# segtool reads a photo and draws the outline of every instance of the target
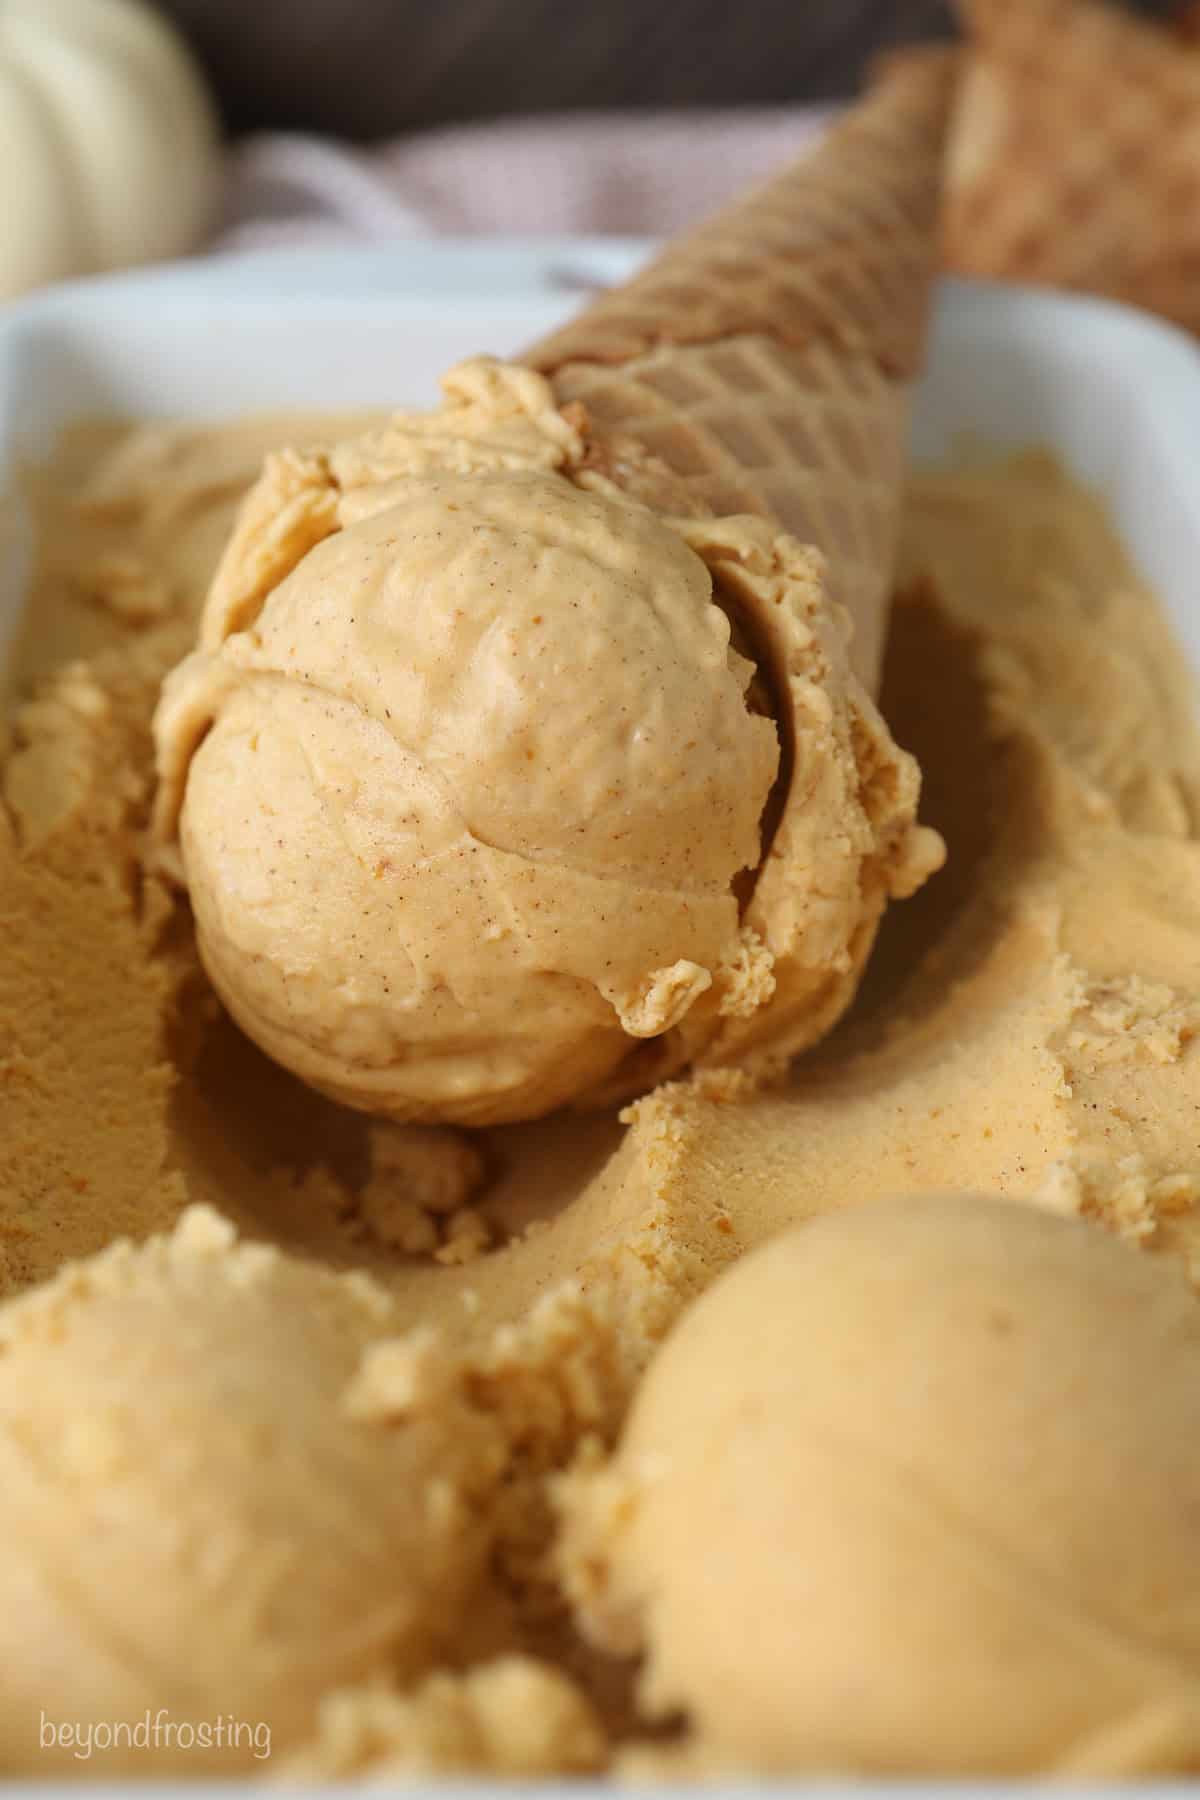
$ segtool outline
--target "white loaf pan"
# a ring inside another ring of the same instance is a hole
[[[0,310],[0,497],[19,462],[45,455],[70,421],[104,415],[210,418],[269,408],[349,408],[433,402],[438,371],[465,353],[515,351],[578,308],[590,285],[623,278],[647,252],[646,244],[610,240],[545,240],[519,243],[425,243],[372,251],[271,253],[75,284]],[[1166,601],[1184,650],[1200,671],[1200,354],[1188,338],[1146,317],[1099,302],[949,282],[943,287],[913,425],[913,454],[922,461],[946,460],[964,436],[995,447],[1047,445],[1108,500],[1136,563]],[[0,500],[0,666],[22,601],[29,556],[27,523],[12,493]],[[806,1796],[919,1796],[933,1786],[811,1783],[777,1789]],[[436,1787],[437,1800],[532,1790],[445,1783]],[[955,1786],[955,1799],[1004,1791],[1000,1786]],[[76,1795],[78,1788],[29,1786],[29,1796]],[[725,1800],[775,1791],[748,1786],[720,1790]],[[188,1786],[179,1793],[228,1795],[232,1789]],[[154,1796],[167,1788],[122,1786],[119,1791]],[[545,1797],[566,1791],[548,1784],[536,1790]]]
[[[630,240],[577,240],[411,244],[386,250],[266,253],[79,283],[0,310],[0,494],[16,461],[46,454],[64,423],[98,415],[215,417],[265,408],[383,406],[433,402],[438,372],[462,354],[515,351],[577,308],[590,284],[622,278],[648,248]],[[922,460],[944,460],[963,434],[1000,446],[1048,445],[1107,498],[1137,564],[1167,603],[1184,647],[1200,670],[1200,352],[1181,334],[1149,318],[1102,302],[965,283],[944,284],[914,418],[913,453]],[[20,506],[10,497],[0,504],[0,661],[22,596],[28,552]]]

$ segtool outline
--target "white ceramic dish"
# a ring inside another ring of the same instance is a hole
[[[622,278],[646,252],[647,245],[617,241],[557,240],[515,244],[424,244],[361,252],[283,253],[190,265],[69,286],[0,311],[0,496],[18,461],[44,455],[70,420],[102,414],[213,417],[269,407],[345,407],[428,402],[435,397],[437,372],[458,356],[481,349],[510,353],[574,310],[589,284]],[[1135,559],[1169,606],[1183,648],[1200,671],[1200,356],[1189,339],[1149,319],[1103,303],[948,282],[940,297],[929,362],[914,414],[913,451],[920,460],[944,460],[964,434],[995,446],[1049,445],[1108,499]],[[21,604],[28,566],[28,529],[18,500],[0,497],[0,662]],[[502,1794],[499,1787],[443,1785],[436,1795]],[[849,1791],[823,1783],[804,1785],[805,1800]],[[868,1786],[870,1800],[922,1790]],[[956,1800],[1001,1790],[978,1785],[954,1789]],[[747,1787],[723,1790],[723,1800],[769,1792]],[[41,1787],[11,1793],[74,1793]]]
[[[421,404],[435,398],[437,373],[457,356],[480,349],[511,353],[576,308],[589,283],[620,279],[648,250],[629,240],[543,240],[517,243],[451,242],[333,253],[287,252],[199,263],[67,286],[0,311],[0,494],[16,460],[44,455],[70,419],[100,414],[211,417],[260,408]],[[922,459],[944,459],[964,433],[994,445],[1048,444],[1107,498],[1140,569],[1165,598],[1186,651],[1200,669],[1200,357],[1190,339],[1151,319],[1105,303],[997,287],[947,282],[940,297],[928,365],[914,414],[913,451]],[[0,662],[23,592],[29,543],[20,507],[11,495],[0,503]]]

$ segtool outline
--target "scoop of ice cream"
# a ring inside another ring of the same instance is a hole
[[[256,1767],[313,1728],[319,1697],[332,1686],[386,1673],[404,1681],[426,1671],[455,1632],[485,1556],[486,1496],[497,1479],[500,1457],[494,1427],[448,1393],[438,1407],[404,1409],[401,1339],[389,1354],[395,1407],[382,1403],[378,1366],[365,1384],[366,1353],[388,1335],[392,1303],[361,1276],[336,1276],[264,1246],[240,1244],[215,1213],[193,1208],[171,1237],[117,1246],[4,1308],[0,1320],[0,1761],[7,1770],[46,1771],[40,1719],[102,1727],[90,1773],[169,1766],[199,1774],[213,1758]],[[130,1736],[134,1725],[163,1708],[172,1722],[148,1744]],[[207,1746],[197,1732],[223,1718],[241,1726]],[[79,1772],[79,1744],[56,1743],[59,1760]]]
[[[204,965],[234,1017],[274,1058],[340,1101],[395,1117],[481,1124],[536,1115],[579,1095],[638,1089],[782,1002],[811,1038],[841,1008],[886,893],[913,885],[915,780],[844,668],[844,622],[823,596],[816,559],[758,521],[668,521],[587,472],[585,445],[533,373],[480,362],[452,377],[447,408],[313,456],[275,458],[250,497],[209,599],[199,649],[168,681],[158,716],[161,834],[178,839]],[[751,895],[771,831],[774,858],[756,914]],[[890,787],[872,781],[882,744],[899,777]]]
[[[1200,1626],[1193,1572],[1200,1545],[1200,1307],[1178,1270],[1110,1239],[1097,1228],[993,1199],[946,1196],[869,1205],[807,1225],[761,1248],[716,1284],[682,1321],[649,1372],[613,1466],[566,1484],[565,1564],[588,1627],[609,1647],[647,1652],[641,1697],[650,1715],[685,1709],[697,1743],[716,1761],[775,1771],[839,1768],[894,1773],[1130,1772],[1194,1766],[1200,1750]]]
[[[296,1785],[357,1782],[376,1788],[454,1775],[513,1781],[520,1778],[592,1774],[603,1766],[607,1744],[603,1727],[581,1690],[558,1668],[526,1656],[510,1654],[483,1663],[460,1674],[439,1670],[403,1694],[377,1684],[331,1694],[321,1705],[318,1734],[286,1761],[281,1780]]]
[[[648,513],[549,476],[505,473],[432,478],[318,545],[272,593],[254,627],[188,672],[217,714],[192,760],[180,834],[204,963],[233,1014],[271,1054],[338,1098],[397,1115],[479,1120],[546,1109],[609,1073],[635,1038],[665,1032],[705,993],[740,936],[734,876],[759,861],[759,822],[779,763],[775,727],[746,704],[752,666],[729,647],[730,628],[702,559]]]

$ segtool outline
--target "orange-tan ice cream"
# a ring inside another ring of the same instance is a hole
[[[0,764],[0,1280],[12,1410],[27,1443],[35,1391],[51,1402],[49,1330],[69,1326],[52,1396],[63,1440],[85,1445],[104,1391],[197,1445],[197,1493],[161,1478],[138,1451],[125,1554],[209,1508],[220,1469],[222,1519],[252,1476],[267,1513],[247,1523],[244,1568],[265,1569],[288,1505],[302,1542],[325,1499],[319,1467],[283,1493],[268,1469],[223,1450],[250,1419],[323,1457],[341,1439],[345,1342],[312,1320],[315,1265],[368,1269],[393,1304],[381,1332],[437,1331],[447,1352],[409,1361],[432,1452],[385,1504],[463,1469],[457,1357],[519,1478],[480,1490],[480,1514],[517,1615],[477,1643],[494,1597],[468,1604],[466,1630],[424,1675],[419,1649],[384,1686],[328,1659],[312,1676],[322,1704],[272,1709],[274,1755],[334,1776],[375,1766],[578,1770],[587,1760],[586,1724],[558,1684],[486,1674],[494,1658],[535,1654],[598,1705],[614,1761],[630,1722],[611,1702],[625,1665],[580,1661],[570,1637],[544,1635],[545,1611],[562,1601],[545,1563],[550,1531],[539,1482],[591,1432],[610,1439],[669,1325],[741,1253],[806,1220],[903,1192],[970,1187],[1089,1216],[1200,1280],[1200,844],[1200,755],[1190,671],[1153,595],[1139,580],[1099,504],[1043,456],[919,477],[912,488],[884,696],[900,737],[920,751],[931,814],[951,843],[946,873],[888,919],[854,1017],[779,1088],[756,1088],[722,1068],[664,1086],[624,1115],[572,1113],[474,1134],[393,1124],[324,1100],[258,1052],[216,1003],[197,964],[187,907],[139,863],[153,781],[150,718],[162,675],[186,654],[237,499],[272,446],[348,440],[357,422],[276,420],[80,433],[36,480],[37,570],[12,672],[19,690]],[[169,1232],[190,1201],[228,1214],[244,1244],[277,1244],[295,1306],[269,1288],[253,1332],[222,1275],[240,1256],[221,1249],[186,1306],[145,1267],[155,1304],[131,1294],[81,1308],[63,1263]],[[82,1581],[55,1630],[35,1611],[6,1667],[6,1732],[36,1738],[39,1711],[84,1688]],[[345,1618],[330,1570],[349,1568],[346,1605],[368,1616],[384,1579],[365,1575],[358,1540],[326,1532],[325,1551],[296,1564],[286,1620],[307,1620],[323,1657]],[[80,1526],[84,1488],[50,1485],[44,1521],[57,1566],[96,1581],[115,1639],[146,1642],[146,1582],[110,1583]],[[375,1395],[376,1418],[355,1414],[389,1468],[409,1453],[403,1365],[379,1353],[355,1406]],[[1190,1766],[1186,1737],[1092,1742],[1093,1772]],[[176,1636],[145,1682],[178,1712]],[[208,1621],[212,1599],[166,1561],[165,1589]],[[448,1616],[457,1618],[459,1561],[428,1555]],[[31,1562],[28,1510],[3,1535],[16,1576]],[[528,1727],[499,1734],[492,1707],[525,1690]],[[1107,1320],[1114,1357],[1140,1329],[1134,1307]],[[21,1688],[34,1646],[64,1687]],[[360,1529],[379,1498],[372,1478],[348,1481]],[[743,1673],[771,1693],[777,1664],[765,1644]],[[1119,1491],[1104,1516],[1118,1567],[1126,1511]],[[99,1460],[90,1484],[97,1507],[117,1492]],[[217,1346],[217,1356],[180,1356],[183,1341]],[[243,1401],[231,1423],[224,1396],[237,1379]],[[1139,1387],[1137,1405],[1157,1403],[1156,1377]],[[901,1570],[924,1606],[921,1567]],[[312,1409],[290,1398],[293,1366]],[[983,1655],[973,1616],[963,1644]],[[927,1565],[936,1597],[945,1564]]]
[[[0,1646],[0,1762],[7,1771],[46,1772],[49,1747],[40,1741],[39,1717],[110,1732],[94,1770],[204,1766],[207,1759],[260,1768],[306,1728],[324,1691],[370,1675],[409,1680],[440,1660],[481,1588],[489,1528],[482,1500],[495,1489],[505,1458],[499,1426],[445,1393],[433,1412],[405,1388],[406,1355],[386,1293],[361,1274],[338,1275],[267,1246],[237,1242],[233,1229],[208,1208],[190,1209],[172,1234],[136,1247],[124,1240],[9,1306],[0,1317]],[[162,1708],[194,1729],[224,1716],[246,1727],[213,1743],[111,1741],[111,1732]],[[78,1744],[55,1744],[62,1764],[79,1774]]]
[[[212,589],[198,649],[169,680],[157,720],[161,833],[177,837],[204,963],[233,1016],[274,1058],[335,1099],[392,1117],[483,1124],[539,1115],[572,1098],[639,1089],[686,1062],[788,1054],[821,1033],[846,1003],[886,895],[911,890],[938,861],[937,840],[913,826],[918,782],[848,665],[846,616],[824,593],[821,560],[762,520],[661,518],[585,467],[585,444],[535,373],[481,360],[452,373],[441,414],[405,418],[323,455],[275,457],[251,495]]]
[[[565,1483],[566,1567],[591,1630],[615,1648],[646,1650],[641,1700],[650,1716],[686,1714],[692,1759],[780,1774],[805,1770],[940,1774],[1104,1773],[1193,1766],[1200,1749],[1200,1631],[1192,1574],[1200,1538],[1200,1308],[1177,1266],[1135,1253],[1093,1227],[982,1195],[879,1201],[819,1220],[765,1245],[724,1276],[683,1318],[641,1386],[615,1463]]]

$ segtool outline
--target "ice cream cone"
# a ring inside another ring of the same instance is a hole
[[[961,11],[972,45],[951,133],[945,212],[945,251],[949,266],[966,273],[1089,291],[1153,310],[1191,330],[1200,330],[1200,59],[1176,34],[1095,0],[962,0]]]
[[[921,359],[952,66],[941,55],[895,72],[806,162],[693,234],[514,365],[480,357],[448,373],[445,405],[322,452],[274,457],[247,501],[210,593],[198,651],[171,676],[158,711],[159,837],[189,882],[203,962],[232,1014],[269,1053],[333,1098],[399,1119],[490,1125],[637,1095],[689,1066],[768,1078],[827,1030],[848,1005],[887,901],[911,893],[941,861],[941,839],[916,824],[919,774],[873,705],[898,518],[907,391]],[[340,695],[322,756],[291,762],[291,709],[320,688]],[[339,796],[368,790],[389,813],[347,875]],[[383,781],[338,773],[369,726],[396,765]],[[260,881],[305,914],[284,930],[240,899]],[[265,686],[233,665],[246,656],[305,678]],[[314,871],[336,866],[329,905],[312,929]]]
[[[898,66],[817,150],[759,191],[672,244],[647,269],[528,352],[525,360],[551,377],[558,402],[583,406],[594,457],[622,485],[662,511],[764,514],[827,556],[830,591],[853,615],[855,666],[869,688],[877,685],[900,501],[909,383],[919,368],[936,244],[943,137],[953,81],[953,55],[936,51]],[[654,458],[659,472],[620,454],[621,439]]]

